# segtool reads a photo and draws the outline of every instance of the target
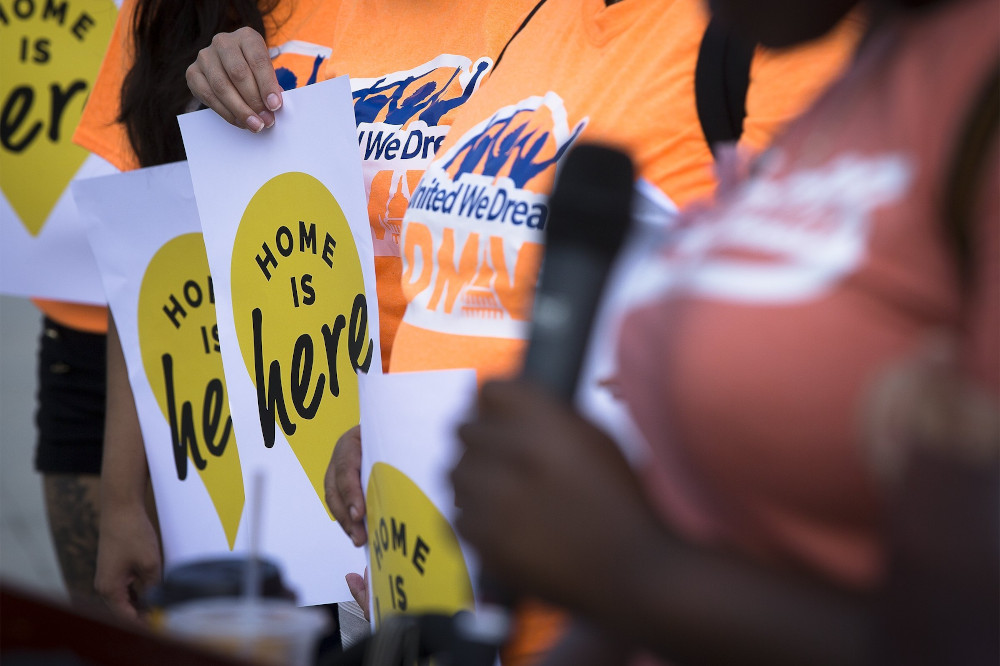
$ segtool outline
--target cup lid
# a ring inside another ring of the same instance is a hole
[[[247,562],[246,557],[229,557],[194,561],[171,569],[164,577],[163,581],[150,592],[148,600],[151,605],[166,608],[189,601],[213,597],[237,597],[244,594]],[[295,594],[284,585],[279,567],[271,560],[259,559],[258,564],[258,573],[260,577],[260,596],[266,598],[276,598],[294,600]]]

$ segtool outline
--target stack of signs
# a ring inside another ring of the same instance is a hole
[[[166,566],[249,547],[248,479],[264,476],[260,538],[262,553],[277,561],[303,605],[350,599],[343,574],[364,570],[364,552],[354,547],[325,507],[324,479],[337,437],[359,422],[365,432],[363,481],[368,503],[373,620],[398,612],[452,612],[473,606],[474,560],[451,526],[455,506],[447,475],[457,452],[454,433],[477,388],[472,370],[382,376],[373,254],[349,87],[345,78],[286,92],[277,126],[259,136],[235,129],[209,111],[180,117],[189,162],[81,181],[74,184],[118,329],[141,422],[160,518]]]

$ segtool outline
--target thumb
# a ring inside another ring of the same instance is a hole
[[[366,619],[369,619],[369,612],[368,573],[366,568],[364,578],[356,573],[349,573],[345,576],[345,580],[353,597],[362,610]]]

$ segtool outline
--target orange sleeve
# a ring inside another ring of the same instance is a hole
[[[119,12],[109,46],[103,60],[93,89],[89,97],[80,122],[73,136],[73,142],[103,158],[122,171],[138,168],[139,164],[123,126],[118,122],[121,89],[124,78],[131,65],[131,48],[129,44],[130,27],[136,0],[125,0]]]
[[[860,16],[852,14],[843,20],[835,30],[823,38],[795,48],[776,50],[758,48],[751,67],[743,134],[740,143],[756,152],[765,149],[785,124],[806,109],[846,67],[859,41],[866,23]]]
[[[107,330],[108,307],[78,303],[57,301],[37,298],[32,298],[32,302],[49,318],[65,326],[78,330],[90,333],[106,334]]]

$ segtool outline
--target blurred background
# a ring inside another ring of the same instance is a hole
[[[0,295],[0,578],[5,582],[26,586],[50,596],[67,599],[47,525],[43,501],[41,476],[33,469],[35,439],[34,412],[35,408],[37,336],[41,329],[40,312],[26,299]]]

